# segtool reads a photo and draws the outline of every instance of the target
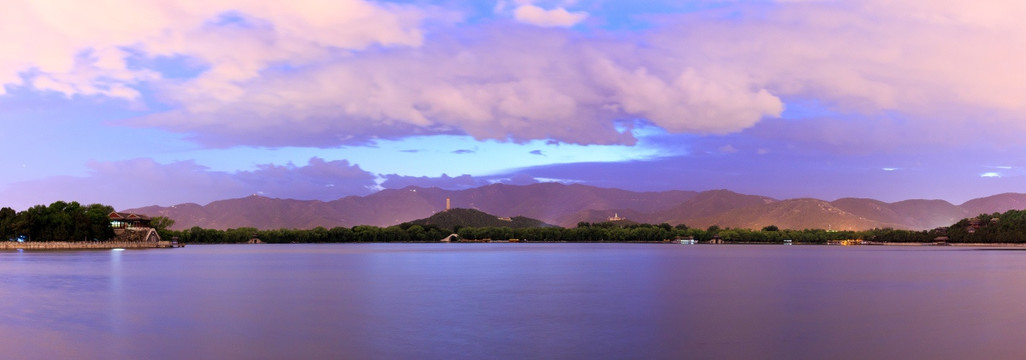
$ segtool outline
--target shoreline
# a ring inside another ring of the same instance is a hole
[[[0,250],[71,250],[94,249],[119,249],[166,248],[179,247],[170,241],[84,241],[71,242],[63,241],[17,242],[10,241],[0,242]]]
[[[170,241],[147,242],[143,241],[86,241],[18,242],[6,241],[0,243],[0,250],[47,250],[130,249],[165,248],[184,247],[184,244],[176,244]],[[909,243],[887,242],[868,242],[862,244],[846,246],[908,246],[918,247],[922,246],[957,247],[1001,248],[1026,248],[1026,243]],[[644,244],[657,244],[680,245],[672,242],[654,241],[593,241],[583,242],[549,241],[514,242],[498,241],[463,241],[451,243],[456,244],[484,243],[513,244],[522,243],[526,244],[535,243],[584,243],[597,244],[601,243]],[[716,244],[700,243],[692,245],[785,245],[780,243],[757,243],[736,242]],[[447,242],[374,242],[384,244],[420,244],[443,243]],[[797,246],[845,246],[837,244],[793,243]],[[243,243],[195,243],[192,245],[254,245]],[[341,242],[336,244],[366,243],[364,242]],[[322,244],[320,243],[288,243],[292,244]]]
[[[712,245],[754,245],[777,246],[781,245],[790,246],[782,243],[742,242],[726,242],[718,244],[705,243],[687,244],[659,241],[522,241],[518,242],[496,241],[466,241],[448,242],[426,241],[397,241],[393,242],[306,242],[272,243],[251,244],[247,243],[189,243],[196,246],[209,245],[290,245],[313,244],[653,244],[701,246]],[[922,246],[937,247],[1026,247],[1026,243],[934,243],[898,242],[869,242],[856,245],[827,244],[823,243],[808,243],[794,242],[793,246],[911,246],[918,247]]]

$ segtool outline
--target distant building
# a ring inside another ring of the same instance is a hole
[[[149,228],[150,227],[151,218],[145,215],[127,213],[111,212],[108,216],[110,219],[111,225],[115,230],[122,229],[145,228]]]
[[[496,219],[503,221],[512,222],[512,218],[510,217],[499,217]]]
[[[980,229],[982,224],[981,218],[977,217],[976,218],[970,219],[968,228],[966,229],[967,233],[972,234],[976,232],[976,230]]]
[[[156,230],[150,226],[152,219],[145,215],[115,212],[111,212],[108,216],[115,234],[115,240],[120,241],[139,241],[154,242],[162,240]]]
[[[620,217],[619,218],[618,213],[614,213],[614,216],[608,218],[608,221],[612,222],[615,221],[621,221],[628,220],[624,217]]]

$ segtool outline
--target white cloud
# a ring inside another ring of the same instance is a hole
[[[528,24],[545,27],[570,27],[580,23],[588,17],[588,13],[584,12],[568,12],[565,8],[559,7],[550,10],[546,10],[532,4],[524,4],[517,7],[514,11],[514,17],[517,21]]]

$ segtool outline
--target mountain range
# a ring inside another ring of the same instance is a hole
[[[759,229],[769,225],[793,229],[860,230],[882,228],[921,230],[950,225],[962,219],[980,214],[1026,208],[1026,193],[1007,193],[971,200],[957,206],[943,200],[908,200],[891,203],[862,198],[846,198],[830,201],[808,198],[779,200],[763,196],[741,194],[727,190],[639,192],[574,184],[540,183],[522,186],[497,184],[462,190],[414,187],[384,190],[367,196],[351,196],[331,201],[279,199],[256,196],[216,201],[203,205],[188,203],[168,207],[154,206],[123,210],[132,213],[168,217],[176,221],[172,229],[186,229],[196,226],[213,229],[252,227],[260,229],[331,227],[364,225],[389,226],[430,216],[444,210],[449,197],[452,207],[474,209],[502,217],[524,216],[563,227],[574,227],[580,222],[603,222],[614,216],[641,223],[683,224],[704,228],[710,226]]]

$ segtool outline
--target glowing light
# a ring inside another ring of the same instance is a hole
[[[979,176],[986,178],[1000,178],[1001,176],[1001,174],[996,172],[987,172],[982,174]]]

